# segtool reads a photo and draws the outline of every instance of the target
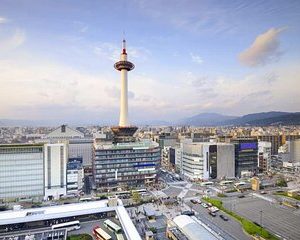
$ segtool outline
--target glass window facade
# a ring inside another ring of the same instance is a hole
[[[248,171],[253,173],[257,172],[258,164],[258,143],[257,139],[237,139],[232,141],[232,142],[235,146],[235,176],[237,177],[241,177],[241,172],[244,171]]]
[[[43,145],[0,145],[0,199],[6,200],[18,198],[41,197],[43,196],[43,183],[44,177],[43,172],[44,166],[43,149]]]
[[[111,145],[111,148],[105,149],[94,149],[93,170],[95,182],[97,187],[114,186],[121,182],[130,185],[142,185],[155,180],[161,157],[160,149],[157,143],[144,144],[144,147],[139,147],[134,143],[127,144]]]

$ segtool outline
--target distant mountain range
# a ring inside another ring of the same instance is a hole
[[[234,120],[238,118],[237,116],[228,116],[216,113],[203,113],[187,118],[183,119],[178,122],[181,125],[202,126],[208,126],[221,125],[225,122]]]
[[[165,126],[178,125],[201,126],[241,126],[254,125],[258,126],[269,125],[300,125],[300,112],[293,112],[295,113],[287,112],[272,111],[270,112],[265,112],[249,114],[240,117],[236,116],[229,116],[216,113],[202,113],[188,118],[182,119],[176,122],[171,122],[156,120],[150,120],[142,122],[137,122],[134,124],[140,125]],[[0,119],[0,127],[3,126],[57,126],[65,123],[58,121],[40,121],[22,120]],[[81,125],[86,125],[88,124],[78,123],[72,122],[70,125],[76,126]],[[90,124],[98,125],[104,123],[92,123]]]
[[[181,125],[204,126],[213,126],[232,125],[236,126],[255,125],[277,125],[281,124],[286,125],[294,125],[292,124],[299,125],[300,123],[300,112],[291,113],[289,112],[284,112],[273,111],[269,112],[256,113],[245,115],[240,117],[228,116],[220,114],[212,113],[205,113],[199,114],[189,118],[183,119],[177,123]]]

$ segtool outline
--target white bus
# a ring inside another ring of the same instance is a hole
[[[92,198],[88,197],[84,198],[80,198],[79,201],[82,202],[89,202],[93,200]]]
[[[121,227],[116,224],[110,220],[105,220],[104,222],[104,226],[116,234],[119,233],[121,233],[122,230]]]
[[[202,181],[201,186],[211,186],[215,183],[211,182],[203,182]]]
[[[234,181],[228,180],[223,180],[225,181],[221,181],[220,184],[222,186],[230,185],[234,183]]]
[[[100,227],[96,227],[95,229],[94,227],[93,233],[97,240],[112,240],[112,237],[106,232],[101,228]]]
[[[132,190],[132,194],[133,192],[137,192],[143,194],[143,193],[147,193],[147,190],[145,189],[135,189],[137,190]]]
[[[52,230],[61,229],[65,228],[66,230],[67,228],[67,231],[77,230],[80,229],[80,222],[78,221],[74,221],[70,222],[63,223],[52,225]]]
[[[239,183],[235,183],[234,186],[237,187],[246,185],[246,182],[237,182]]]
[[[122,234],[118,233],[117,235],[116,233],[117,240],[125,240]]]

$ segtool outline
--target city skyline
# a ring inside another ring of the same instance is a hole
[[[239,1],[226,2],[198,1],[175,1],[168,5],[163,1],[119,1],[115,2],[79,1],[71,4],[67,1],[62,1],[58,4],[50,1],[2,1],[0,13],[0,79],[1,83],[0,100],[6,104],[1,104],[0,111],[1,118],[59,121],[67,122],[71,120],[113,123],[117,122],[119,111],[119,75],[113,68],[113,64],[119,57],[122,39],[125,35],[128,42],[129,61],[135,61],[136,69],[129,79],[129,100],[130,118],[138,121],[179,119],[205,112],[216,112],[228,115],[241,115],[249,113],[277,110],[284,111],[299,111],[300,100],[298,96],[299,72],[300,29],[298,25],[300,5],[297,1],[277,1],[275,6],[273,1],[246,3]]]

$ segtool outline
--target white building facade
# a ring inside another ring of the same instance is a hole
[[[299,163],[300,165],[300,139],[296,139],[298,140],[294,140],[290,141],[289,145],[290,155],[290,159],[292,163]]]
[[[0,146],[0,198],[4,201],[12,201],[16,199],[25,198],[42,198],[44,193],[44,167],[43,148],[43,144],[4,144]]]
[[[265,172],[270,170],[271,162],[271,142],[260,141],[259,143],[258,141],[258,164],[259,170]]]
[[[66,143],[56,143],[54,144],[45,144],[44,149],[44,157],[45,161],[44,168],[44,184],[45,182],[44,189],[45,189],[44,196],[45,200],[58,199],[66,194],[66,179],[67,179],[66,175],[67,171],[66,172],[66,167],[68,156],[68,152]]]
[[[233,178],[235,173],[234,154],[234,148],[233,144],[225,143],[194,142],[188,140],[184,140],[182,144],[181,173],[186,177],[194,181],[198,180],[219,179]],[[179,162],[181,160],[176,160]]]
[[[67,195],[75,195],[79,196],[82,191],[84,179],[84,170],[82,166],[82,158],[77,158],[81,160],[79,161],[78,162],[76,158],[70,159],[70,157],[67,166]]]
[[[181,175],[182,173],[182,143],[180,143],[180,145],[175,147],[175,168],[176,172],[180,173]]]

